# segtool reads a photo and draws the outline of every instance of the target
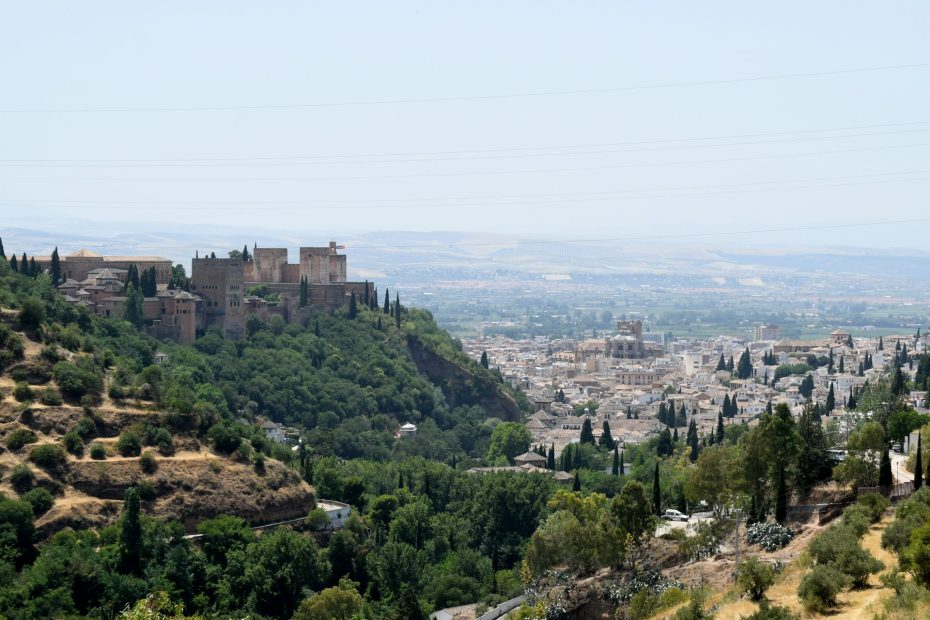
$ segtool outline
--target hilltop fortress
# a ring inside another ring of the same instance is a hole
[[[218,327],[226,337],[237,339],[245,337],[247,316],[254,315],[265,321],[276,315],[286,322],[298,322],[313,309],[333,310],[347,303],[353,294],[360,300],[375,294],[373,283],[347,281],[347,258],[334,241],[325,247],[300,247],[298,263],[289,263],[287,248],[254,248],[248,257],[217,258],[213,255],[207,258],[193,257],[191,276],[185,288],[170,288],[172,265],[170,259],[154,256],[130,256],[106,257],[83,249],[60,259],[61,283],[57,288],[68,302],[85,307],[101,316],[123,316],[127,298],[125,288],[130,267],[134,265],[141,272],[151,268],[155,272],[157,287],[155,295],[144,297],[142,307],[147,331],[154,336],[188,343],[212,327]],[[42,269],[51,270],[51,257],[34,257]]]

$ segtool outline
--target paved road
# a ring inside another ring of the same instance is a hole
[[[893,475],[897,484],[898,483],[913,481],[913,474],[905,470],[904,463],[907,457],[906,455],[891,451],[890,456]]]

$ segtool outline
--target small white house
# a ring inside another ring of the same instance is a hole
[[[417,432],[417,428],[414,424],[410,423],[406,423],[401,426],[398,432],[398,438],[414,438]]]
[[[351,507],[347,504],[333,500],[318,500],[317,507],[325,512],[330,521],[330,528],[334,530],[343,528],[351,513]]]

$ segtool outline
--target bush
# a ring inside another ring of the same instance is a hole
[[[91,438],[96,434],[96,424],[92,419],[85,417],[80,420],[74,427],[73,431],[85,442]]]
[[[23,302],[18,317],[19,323],[22,329],[27,330],[36,330],[45,319],[45,309],[41,300],[35,297],[27,297]]]
[[[861,506],[867,509],[871,523],[876,523],[880,521],[885,511],[889,508],[891,503],[889,499],[877,493],[870,493],[861,496],[857,499],[856,506]]]
[[[30,467],[24,464],[19,464],[12,469],[10,476],[10,481],[11,485],[17,493],[23,494],[32,489],[35,483],[35,476]]]
[[[798,594],[805,608],[809,611],[824,612],[836,605],[836,595],[848,585],[848,578],[840,571],[830,566],[818,565],[802,579],[798,589]]]
[[[135,484],[138,490],[140,499],[144,501],[151,501],[157,498],[157,494],[154,485],[151,481],[152,480],[144,479]]]
[[[139,456],[141,452],[142,445],[139,436],[135,433],[131,431],[124,431],[119,437],[116,446],[118,452],[124,457]]]
[[[90,452],[90,457],[95,460],[102,460],[106,459],[107,455],[106,449],[104,445],[98,442],[91,445]]]
[[[241,441],[240,435],[235,428],[226,424],[217,424],[209,429],[208,436],[213,442],[216,450],[221,453],[230,454],[239,448]]]
[[[74,431],[72,431],[65,434],[62,438],[62,443],[67,451],[73,455],[80,458],[84,452],[84,442],[80,436]]]
[[[13,397],[19,402],[26,402],[35,400],[33,391],[27,383],[23,382],[18,382],[13,389]]]
[[[37,517],[42,515],[49,511],[53,505],[55,500],[51,493],[47,490],[41,487],[37,487],[27,492],[21,496],[21,499],[26,501],[32,506],[33,514]]]
[[[157,468],[157,461],[155,455],[150,451],[145,451],[140,458],[140,467],[143,472],[151,474],[155,472]]]
[[[49,387],[41,391],[39,397],[39,402],[47,406],[58,406],[63,404],[63,400],[59,392],[53,388]]]
[[[309,512],[306,521],[306,526],[313,531],[321,531],[328,528],[330,525],[330,520],[325,511],[319,508],[315,508]]]
[[[173,455],[175,450],[171,433],[165,428],[152,425],[148,425],[143,435],[143,443],[148,446],[157,446],[160,453],[165,456]]]
[[[92,363],[88,360],[80,364],[64,361],[56,363],[53,368],[53,376],[63,394],[69,398],[79,399],[85,396],[99,394],[102,389],[102,381],[96,369],[92,367]]]
[[[837,524],[828,528],[814,538],[808,547],[809,553],[818,565],[826,565],[836,560],[841,553],[858,545],[858,538],[850,528]]]
[[[59,446],[51,444],[43,444],[32,449],[29,456],[30,460],[41,467],[49,469],[56,469],[63,466],[68,461],[65,453]]]
[[[739,573],[737,582],[741,590],[750,596],[753,601],[758,601],[763,599],[766,591],[775,581],[775,570],[771,565],[760,561],[754,557],[750,557],[739,565]]]
[[[8,449],[12,451],[17,451],[27,444],[34,443],[37,439],[37,437],[33,431],[23,428],[15,430],[8,435],[5,442]]]
[[[741,620],[799,620],[799,616],[793,613],[789,608],[781,606],[770,606],[768,602],[763,599],[758,610],[751,615],[741,617]]]
[[[759,522],[751,524],[747,528],[746,540],[751,544],[757,544],[767,551],[772,552],[787,545],[791,540],[795,533],[791,528],[775,522]]]
[[[868,586],[868,575],[879,572],[885,565],[856,543],[855,545],[842,551],[831,565],[849,577],[854,588],[862,588]]]
[[[872,522],[871,517],[871,512],[868,507],[859,504],[855,504],[845,509],[840,523],[852,531],[857,539],[862,537],[868,530]]]
[[[696,592],[692,592],[691,596],[691,600],[689,604],[679,609],[672,617],[673,620],[707,620],[713,618],[713,614],[705,611],[703,597]]]
[[[902,554],[902,565],[913,574],[915,582],[926,587],[930,586],[930,522],[912,531],[910,543],[904,550]]]

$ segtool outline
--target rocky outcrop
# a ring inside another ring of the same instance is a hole
[[[521,412],[518,404],[503,388],[500,384],[489,378],[480,376],[464,366],[435,353],[415,336],[407,335],[407,347],[418,370],[426,376],[441,389],[446,400],[450,407],[477,405],[483,407],[488,417],[494,417],[507,421],[519,421]]]

